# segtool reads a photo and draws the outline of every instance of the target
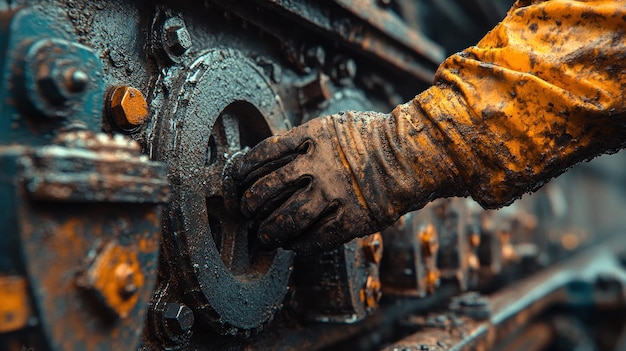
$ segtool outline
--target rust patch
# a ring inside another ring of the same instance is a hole
[[[31,315],[32,311],[30,303],[28,300],[27,282],[24,277],[11,275],[0,276],[0,333],[12,332],[20,329],[26,326]]]
[[[84,276],[79,277],[77,284],[95,294],[97,300],[119,317],[126,318],[137,303],[139,297],[137,291],[144,286],[144,277],[140,268],[136,253],[129,248],[121,246],[116,243],[110,243],[96,259]]]
[[[146,120],[148,116],[148,109],[146,100],[142,93],[136,88],[124,86],[114,88],[110,95],[109,102],[109,112],[114,123],[119,127],[126,130],[130,130],[142,125]]]

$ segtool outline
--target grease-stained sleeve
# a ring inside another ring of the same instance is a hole
[[[508,204],[526,192],[533,190],[574,164],[607,152],[618,150],[626,146],[626,1],[589,1],[553,0],[549,1],[518,1],[503,20],[475,46],[449,57],[437,71],[434,85],[414,98],[412,107],[428,116],[441,134],[443,150],[447,150],[459,170],[467,192],[484,207],[493,208]]]

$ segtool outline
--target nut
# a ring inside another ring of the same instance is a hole
[[[164,22],[163,27],[163,35],[162,39],[166,53],[173,59],[171,56],[182,56],[192,45],[192,40],[190,35],[182,18],[178,17],[171,17]]]
[[[142,125],[147,120],[148,112],[147,103],[142,93],[137,89],[126,86],[121,86],[113,89],[109,99],[109,110],[110,116],[114,124],[121,129],[127,131],[133,130]]]
[[[124,298],[129,298],[137,292],[138,288],[134,282],[134,271],[131,265],[125,262],[118,265],[115,269],[115,275],[118,286],[118,290],[120,295]]]
[[[192,43],[190,35],[186,28],[173,28],[166,33],[166,44],[173,54],[178,55],[182,55],[191,47]]]
[[[52,67],[41,68],[48,74],[43,75],[39,78],[38,83],[42,93],[52,105],[63,105],[72,95],[84,91],[89,81],[89,77],[85,71],[70,65],[63,65],[53,61]]]
[[[75,68],[65,71],[65,80],[67,88],[72,92],[76,93],[84,91],[87,86],[89,82],[89,77],[87,73],[80,69]]]
[[[124,318],[128,317],[135,306],[139,298],[138,290],[144,285],[144,275],[142,274],[137,255],[132,248],[120,245],[115,242],[110,242],[90,265],[87,270],[77,277],[77,285],[93,295],[100,303],[116,316],[120,318]]]
[[[453,311],[467,315],[478,320],[484,320],[489,318],[491,314],[491,304],[488,298],[482,296],[476,292],[468,292],[464,294],[453,298],[449,306],[449,308]]]
[[[166,305],[163,314],[163,319],[165,328],[170,337],[174,337],[183,336],[189,334],[194,322],[194,316],[193,311],[183,303],[173,302]]]

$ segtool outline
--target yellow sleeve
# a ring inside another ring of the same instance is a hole
[[[525,193],[536,189],[574,164],[601,154],[618,150],[626,146],[626,1],[589,1],[553,0],[549,1],[518,1],[503,20],[475,46],[449,57],[438,69],[433,86],[414,98],[410,107],[427,116],[440,134],[439,139],[455,164],[470,195],[484,207],[493,208],[508,204]]]

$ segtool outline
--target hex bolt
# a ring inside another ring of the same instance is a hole
[[[120,263],[115,269],[115,276],[117,283],[118,287],[118,291],[121,296],[126,299],[131,297],[138,291],[138,287],[134,284],[134,271],[131,265],[127,263]]]
[[[138,90],[134,88],[126,86],[114,87],[112,93],[109,94],[108,105],[108,110],[112,121],[116,126],[124,131],[131,131],[142,125],[146,120],[148,116],[148,112],[147,103],[142,93]]]
[[[356,76],[356,72],[357,68],[356,63],[353,59],[348,58],[344,56],[337,56],[333,61],[333,66],[331,71],[331,75],[334,80],[339,83],[346,85]]]
[[[190,334],[194,323],[194,316],[193,312],[189,307],[182,303],[176,302],[170,302],[165,305],[162,317],[162,321],[166,332],[172,341],[188,335]]]
[[[77,69],[68,70],[67,74],[68,76],[66,80],[67,85],[69,90],[73,92],[80,92],[85,90],[89,81],[89,77],[87,73],[81,69],[75,68]]]
[[[164,42],[166,51],[171,54],[177,56],[182,56],[192,45],[192,40],[184,22],[180,17],[172,17],[165,21],[163,26]]]
[[[85,90],[89,81],[89,75],[80,68],[64,66],[55,63],[49,73],[40,78],[38,81],[39,86],[43,95],[54,105],[61,105],[67,101],[72,94],[79,93]]]

